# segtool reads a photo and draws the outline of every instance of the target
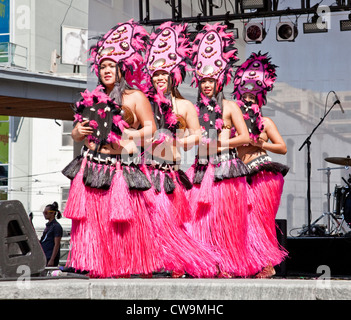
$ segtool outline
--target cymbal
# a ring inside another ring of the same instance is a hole
[[[351,160],[350,156],[345,157],[347,158],[339,157],[333,157],[325,158],[324,160],[331,163],[347,166],[351,166]]]

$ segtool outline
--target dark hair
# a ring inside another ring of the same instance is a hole
[[[122,97],[125,93],[126,95],[126,90],[139,90],[129,85],[125,79],[125,72],[122,67],[123,67],[123,62],[118,62],[120,63],[116,63],[116,73],[115,78],[116,76],[114,87],[110,94],[110,97],[114,99],[118,105],[122,105]],[[100,70],[100,66],[99,64],[98,81],[98,85],[102,85],[105,89],[106,91],[106,87],[105,85],[101,79]],[[121,78],[119,75],[119,70],[121,74]]]
[[[168,81],[168,90],[170,90],[173,97],[180,99],[185,99],[179,91],[177,86],[173,85],[174,81],[173,75],[169,74]]]
[[[60,219],[62,216],[61,212],[58,209],[58,203],[56,202],[54,202],[51,204],[46,205],[46,208],[50,208],[48,209],[51,210],[55,212],[55,216],[57,213],[57,219]]]

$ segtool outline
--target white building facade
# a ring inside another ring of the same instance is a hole
[[[0,72],[2,83],[2,90],[0,95],[11,95],[7,102],[9,109],[14,97],[37,101],[44,100],[61,101],[66,90],[68,98],[64,101],[73,101],[80,98],[77,92],[70,93],[70,87],[77,86],[84,90],[86,83],[87,66],[82,64],[78,69],[74,64],[63,63],[63,44],[65,40],[63,36],[64,27],[68,27],[72,30],[88,30],[88,1],[84,0],[71,1],[67,0],[58,1],[52,0],[6,0],[4,4],[9,12],[8,22],[9,26],[9,33],[8,38],[2,37],[1,49]],[[42,212],[45,206],[55,201],[59,203],[59,208],[63,211],[69,187],[69,180],[62,175],[61,170],[73,159],[73,144],[70,134],[72,127],[72,121],[62,120],[58,114],[57,120],[53,119],[50,111],[37,117],[4,117],[8,122],[8,147],[7,163],[8,179],[1,187],[1,200],[20,200],[28,214],[33,213],[33,225],[39,235],[42,232],[47,221],[43,218]],[[59,221],[67,234],[71,225],[70,220],[64,218]],[[11,82],[12,92],[6,87],[6,82]]]

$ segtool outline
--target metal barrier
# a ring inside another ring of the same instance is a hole
[[[65,236],[61,238],[60,256],[59,265],[60,266],[65,266],[67,261],[69,251],[70,241],[70,236]]]
[[[0,66],[8,66],[23,68],[27,70],[28,68],[28,50],[26,47],[16,44],[9,42],[0,42]]]

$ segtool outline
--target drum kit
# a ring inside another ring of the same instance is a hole
[[[341,165],[342,167],[329,168],[331,167],[319,169],[317,170],[325,170],[327,177],[327,194],[326,192],[327,200],[327,212],[323,213],[319,218],[312,223],[312,226],[316,226],[318,221],[327,216],[327,226],[326,235],[340,235],[343,227],[343,224],[345,221],[349,228],[351,228],[351,176],[350,174],[348,180],[342,178],[345,184],[344,186],[335,185],[333,196],[333,211],[331,211],[330,200],[331,196],[330,187],[330,178],[331,170],[340,169],[344,169],[351,166],[351,160],[350,156],[345,157],[335,157],[325,158],[324,160],[330,163]],[[333,227],[330,227],[332,223]]]

